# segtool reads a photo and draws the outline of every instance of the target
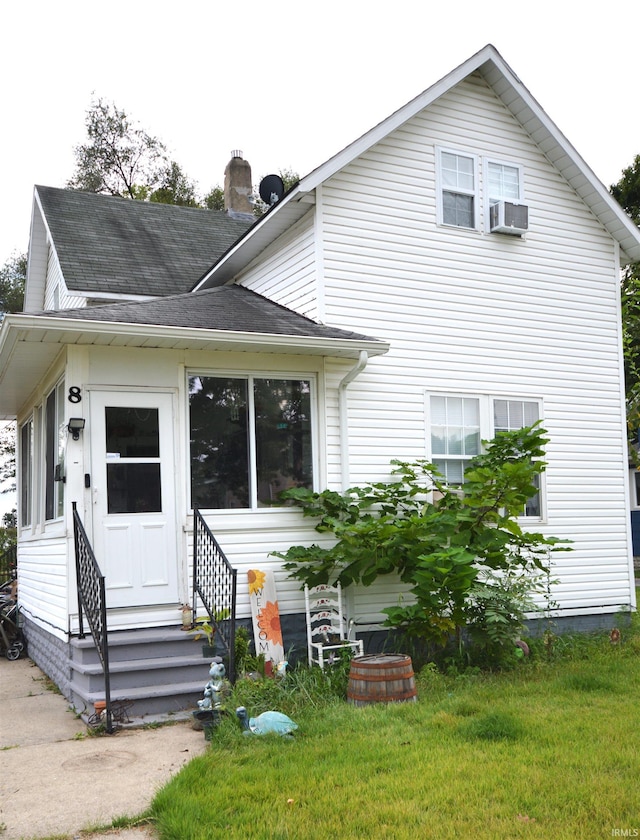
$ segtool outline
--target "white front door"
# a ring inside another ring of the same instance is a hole
[[[90,395],[91,415],[91,482],[93,506],[93,546],[99,566],[105,577],[107,607],[128,607],[176,603],[178,599],[178,565],[176,533],[173,399],[170,393],[123,391],[92,391]]]

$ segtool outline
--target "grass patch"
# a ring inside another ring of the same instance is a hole
[[[499,838],[592,838],[613,836],[614,829],[640,830],[640,733],[634,699],[640,686],[640,637],[636,624],[624,632],[622,643],[613,646],[606,635],[563,640],[550,650],[541,645],[521,667],[499,675],[475,672],[443,675],[428,666],[417,676],[418,702],[356,708],[341,700],[320,671],[293,671],[282,683],[240,684],[228,704],[231,710],[239,697],[252,715],[275,707],[293,717],[300,727],[293,740],[243,736],[233,713],[224,716],[208,751],[185,766],[155,797],[150,813],[160,840],[209,840],[213,837],[271,840],[314,837],[365,838],[468,837],[492,840]]]

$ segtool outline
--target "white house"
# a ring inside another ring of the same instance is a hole
[[[44,187],[35,187],[25,314],[6,316],[0,330],[0,417],[18,419],[20,601],[32,656],[77,705],[92,703],[98,689],[82,682],[89,666],[76,664],[78,623],[72,515],[74,501],[105,578],[109,629],[113,640],[160,639],[155,671],[163,672],[163,655],[179,634],[180,607],[191,599],[193,507],[197,506],[238,577],[237,620],[249,618],[248,569],[274,570],[285,644],[303,644],[303,595],[270,553],[319,538],[297,509],[277,505],[277,493],[289,483],[340,489],[389,476],[391,458],[431,457],[455,480],[470,453],[458,441],[492,437],[497,428],[516,428],[540,418],[549,436],[547,473],[524,524],[574,543],[556,562],[558,620],[586,627],[605,624],[620,610],[636,608],[631,543],[619,300],[620,267],[640,258],[640,233],[492,45],[488,46],[310,174],[260,218],[155,205]],[[377,622],[400,588],[389,583],[348,593],[349,614],[360,624]],[[155,691],[156,708],[179,703],[164,677]],[[118,696],[143,696],[143,689],[124,681]],[[187,693],[203,685],[200,673],[185,678]],[[84,430],[68,434],[69,418],[84,419]],[[122,660],[144,658],[127,648]]]

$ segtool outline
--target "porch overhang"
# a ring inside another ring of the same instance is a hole
[[[349,338],[289,335],[227,330],[177,327],[71,319],[53,315],[10,314],[5,316],[0,329],[0,420],[13,420],[66,346],[79,345],[186,350],[220,350],[236,352],[318,356],[351,359],[358,359],[363,350],[370,356],[386,354],[390,346],[387,342],[363,337]]]

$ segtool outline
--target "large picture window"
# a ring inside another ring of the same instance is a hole
[[[280,505],[279,494],[285,489],[298,486],[309,488],[313,487],[312,416],[312,389],[310,379],[283,379],[272,377],[225,377],[193,375],[189,377],[191,496],[192,506],[207,509],[250,508]]]
[[[465,469],[469,461],[481,451],[481,440],[489,440],[502,432],[511,431],[532,425],[541,418],[541,405],[538,400],[506,399],[487,396],[466,396],[432,394],[429,398],[430,456],[433,463],[444,476],[449,484],[463,486]],[[542,517],[540,476],[536,480],[538,492],[527,501],[522,515],[538,519]]]

